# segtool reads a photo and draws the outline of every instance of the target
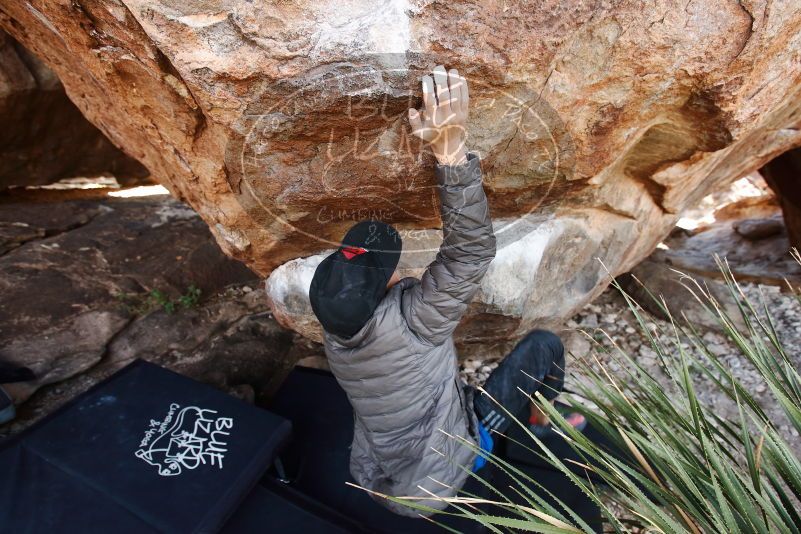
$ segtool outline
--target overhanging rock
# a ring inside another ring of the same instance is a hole
[[[399,0],[383,2],[183,2],[160,0],[72,1],[6,2],[0,9],[0,26],[53,67],[73,101],[112,141],[145,164],[153,176],[202,216],[225,251],[265,276],[284,263],[331,249],[355,220],[377,216],[407,231],[428,230],[440,225],[430,158],[409,134],[405,109],[419,105],[419,76],[438,63],[457,68],[471,83],[470,147],[481,154],[493,217],[501,224],[522,220],[528,227],[503,248],[459,335],[475,342],[557,320],[602,289],[608,279],[595,258],[600,257],[613,276],[625,271],[649,254],[674,225],[684,208],[801,142],[801,8],[797,3],[762,0],[745,3],[717,0],[678,5],[669,1],[599,3],[545,2],[478,6],[456,2],[444,4]]]
[[[620,243],[609,242],[609,235],[626,234],[633,230],[634,220],[620,216],[575,211],[546,219],[535,216],[494,222],[498,252],[481,284],[479,292],[464,321],[456,331],[456,340],[464,355],[483,351],[492,346],[503,347],[532,325],[553,327],[572,314],[603,289],[610,278],[603,264],[604,255],[619,254]],[[321,329],[312,312],[308,296],[309,286],[316,267],[330,251],[293,260],[275,269],[265,282],[265,289],[276,319],[282,324],[318,342],[322,340]],[[441,231],[429,230],[406,236],[399,267],[401,275],[419,277],[427,265],[433,260],[441,240]],[[595,229],[589,220],[602,224]]]

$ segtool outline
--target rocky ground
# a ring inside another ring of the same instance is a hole
[[[623,298],[616,289],[610,288],[567,322],[566,329],[560,333],[572,358],[585,358],[593,351],[610,370],[616,372],[620,371],[619,363],[603,357],[604,351],[595,350],[591,338],[610,351],[617,347],[634,358],[638,363],[655,376],[664,377],[657,356],[644,330],[639,324]],[[771,311],[777,332],[788,353],[801,366],[801,356],[790,349],[801,344],[801,305],[794,295],[780,291],[779,287],[744,284],[743,288],[750,300],[757,304],[763,298]],[[732,371],[734,376],[760,400],[770,411],[773,407],[778,415],[780,409],[776,406],[771,406],[772,400],[758,372],[750,366],[737,347],[722,332],[709,328],[701,328],[702,337],[710,351],[721,359]],[[461,372],[464,379],[474,385],[481,385],[498,364],[498,360],[466,359],[461,365]],[[714,406],[719,404],[728,407],[709,379],[697,375],[697,379],[703,384],[697,390],[702,399]],[[671,332],[670,322],[641,311],[647,319],[646,326],[651,332]],[[672,356],[679,357],[679,347],[672,343],[667,345]],[[691,346],[686,341],[680,346],[687,351]],[[791,432],[792,436],[798,437],[797,433]]]
[[[38,378],[32,382],[3,385],[20,404],[16,421],[0,427],[0,436],[16,433],[138,357],[148,360],[251,401],[274,390],[299,357],[320,349],[275,323],[254,273],[224,255],[197,214],[165,194],[125,198],[118,189],[74,189],[7,192],[0,200],[0,360],[30,367]],[[152,193],[148,187],[128,194]]]
[[[574,329],[566,331],[567,348],[576,357],[584,357],[592,350],[599,357],[599,361],[615,374],[621,371],[619,364],[611,359],[605,351],[595,351],[584,333],[597,340],[602,347],[612,350],[618,347],[631,356],[644,368],[668,388],[672,385],[662,370],[658,357],[645,333],[622,297],[616,290],[611,289],[569,321],[567,326]],[[716,329],[701,327],[700,331],[706,347],[730,369],[733,375],[747,390],[751,391],[766,412],[777,421],[783,421],[782,411],[766,387],[764,381],[731,340]],[[801,342],[801,324],[799,320],[801,306],[794,295],[781,292],[779,287],[744,284],[742,289],[754,305],[764,301],[771,313],[778,335],[787,352],[797,365],[801,365],[801,356],[792,350]],[[723,395],[710,378],[691,368],[691,372],[700,400],[725,417],[737,418],[736,407]],[[669,322],[643,312],[648,319],[644,327],[654,333],[663,332],[668,334],[673,331]],[[670,357],[680,358],[679,344],[684,351],[692,351],[689,340],[678,342],[664,340]],[[799,433],[783,422],[780,427],[790,442],[797,441]]]
[[[640,325],[619,290],[610,288],[598,299],[569,320],[562,335],[571,358],[586,357],[591,354],[613,374],[620,374],[622,370],[606,351],[623,350],[669,391],[674,387],[664,371],[646,333],[671,332],[670,323],[641,310],[646,319],[644,327]],[[719,357],[735,378],[749,391],[772,420],[776,422],[782,435],[794,450],[801,457],[801,443],[798,431],[789,425],[781,408],[768,390],[761,376],[732,341],[716,329],[702,326],[698,328],[704,343],[711,353]],[[797,367],[801,367],[801,357],[795,349],[801,341],[801,305],[795,295],[780,287],[746,283],[741,286],[745,294],[755,307],[762,304],[769,310],[777,333],[786,352]],[[699,401],[724,417],[734,419],[738,417],[736,405],[722,393],[710,378],[691,367],[690,371]],[[466,365],[463,369],[466,377],[477,382],[486,377],[486,371],[497,366],[497,362],[484,362],[479,368],[479,373],[469,373]],[[679,358],[679,345],[673,342],[663,344],[668,348],[669,357]],[[620,517],[627,517],[627,513],[614,502],[608,499],[606,503]],[[567,387],[575,389],[575,382],[580,378],[573,374],[568,376]],[[683,351],[691,350],[688,342],[679,342]],[[595,350],[599,344],[605,350]],[[597,341],[598,345],[590,341],[589,337]]]

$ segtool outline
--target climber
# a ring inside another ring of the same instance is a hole
[[[511,422],[494,400],[516,415],[521,413],[541,436],[552,431],[544,414],[518,388],[530,393],[540,391],[546,399],[554,399],[562,388],[565,361],[562,344],[556,335],[539,329],[528,334],[490,376],[486,384],[487,395],[479,395],[459,381],[457,361],[452,335],[495,255],[496,246],[478,156],[465,150],[468,110],[468,85],[458,72],[437,65],[432,75],[422,78],[423,110],[410,109],[408,114],[413,134],[425,141],[437,159],[435,173],[439,186],[444,239],[437,256],[420,279],[400,278],[396,270],[402,249],[401,237],[392,226],[373,220],[359,222],[347,232],[338,250],[324,259],[315,271],[310,288],[311,306],[323,327],[325,350],[330,367],[352,404],[355,416],[350,471],[357,483],[372,492],[393,496],[435,497],[421,501],[425,505],[442,510],[448,503],[435,499],[453,497],[467,479],[469,469],[479,469],[485,459],[451,436],[463,436],[491,452],[491,431],[504,432]],[[418,516],[420,512],[385,499],[378,501],[401,515]],[[579,426],[585,424],[581,415],[568,413],[569,423]]]

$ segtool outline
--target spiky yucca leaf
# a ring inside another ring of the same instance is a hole
[[[600,507],[609,527],[616,532],[647,529],[654,532],[801,533],[801,460],[753,395],[709,348],[693,325],[674,317],[655,295],[651,295],[669,318],[667,330],[651,331],[640,306],[614,282],[647,337],[672,388],[667,388],[619,347],[606,355],[623,370],[613,375],[596,359],[581,359],[571,373],[580,377],[577,394],[588,402],[568,402],[624,454],[614,454],[575,431],[549,402],[540,403],[567,441],[601,485],[575,473],[566,462],[552,453],[526,428],[532,442],[525,444],[565,475]],[[791,426],[801,433],[801,376],[777,334],[767,305],[751,303],[725,263],[718,261],[726,283],[739,309],[741,322],[735,322],[707,290],[691,278],[677,273],[689,296],[702,304],[741,354],[758,373]],[[476,507],[466,508],[472,497],[456,497],[452,502],[460,514],[483,523],[493,531],[510,528],[538,532],[577,532],[590,528],[560,503],[555,507],[540,496],[548,491],[504,459],[490,455],[487,459],[507,474],[517,487],[513,488],[526,504],[514,504],[497,491],[495,505],[509,514],[506,518],[484,515]],[[699,373],[736,406],[738,417],[727,421],[698,398],[693,377]],[[620,508],[629,520],[618,518]],[[801,264],[801,257],[796,250],[792,254]],[[671,344],[679,357],[671,356]],[[800,300],[799,288],[793,288]]]

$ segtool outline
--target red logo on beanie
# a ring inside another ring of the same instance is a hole
[[[350,260],[354,257],[358,256],[367,252],[367,250],[363,248],[357,247],[353,247],[347,246],[349,247],[343,247],[342,252],[346,259]]]

